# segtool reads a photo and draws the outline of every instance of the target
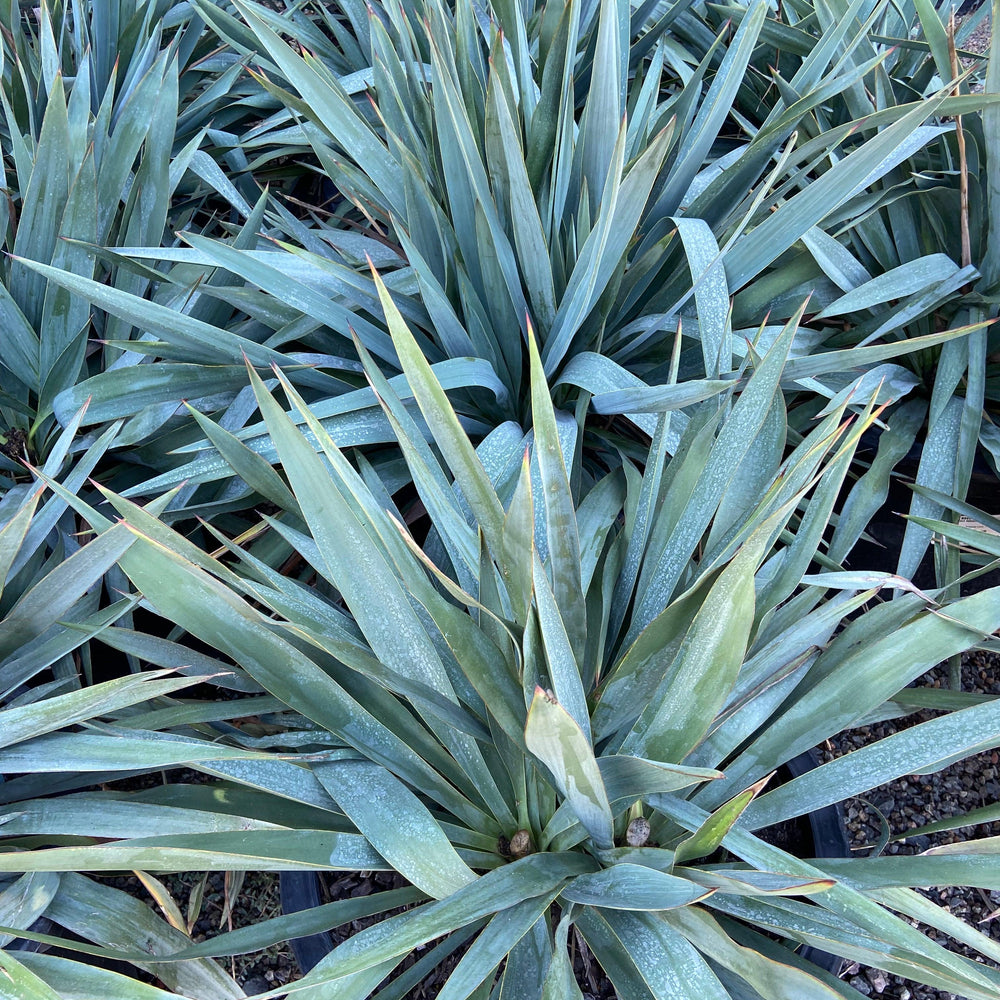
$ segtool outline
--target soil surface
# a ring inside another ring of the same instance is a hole
[[[931,775],[910,775],[872,790],[865,797],[846,800],[844,807],[852,848],[862,856],[872,855],[888,831],[892,836],[905,835],[904,839],[884,845],[883,854],[913,855],[940,845],[1000,835],[1000,820],[927,834],[919,832],[928,824],[1000,802],[1000,753],[992,750],[971,757]],[[995,941],[1000,942],[1000,892],[961,888],[918,890]],[[956,1000],[956,995],[853,964],[845,970],[842,977],[863,995],[893,1000]],[[840,734],[821,755],[827,761],[941,714],[927,709],[911,716]],[[1000,696],[1000,654],[973,651],[963,658],[962,689],[967,692]],[[964,946],[951,941],[932,928],[920,927],[931,939],[976,961],[996,966]],[[946,669],[936,667],[915,686],[948,687]]]

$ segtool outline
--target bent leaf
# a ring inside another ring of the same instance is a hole
[[[525,727],[525,741],[528,748],[550,771],[560,792],[566,799],[598,847],[603,849],[611,847],[613,841],[612,816],[607,794],[589,738],[555,699],[540,688],[536,687]]]

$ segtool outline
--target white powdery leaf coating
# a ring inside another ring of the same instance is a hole
[[[676,217],[672,220],[677,227],[687,256],[692,278],[706,374],[714,378],[721,372],[729,372],[732,366],[732,331],[729,312],[730,299],[725,270],[715,237],[705,220]]]

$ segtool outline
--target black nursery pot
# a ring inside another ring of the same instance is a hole
[[[12,951],[35,952],[45,949],[44,945],[39,942],[25,938],[15,938],[3,947],[7,950]],[[31,932],[39,934],[48,934],[52,929],[52,921],[43,915],[38,918],[29,928]]]
[[[842,808],[838,805],[830,805],[782,826],[780,833],[781,846],[800,857],[848,857],[850,849]],[[319,878],[314,872],[293,871],[280,873],[280,888],[282,911],[287,914],[315,907],[322,903]],[[330,934],[324,932],[292,940],[290,944],[303,974],[308,973],[334,948]],[[843,962],[841,958],[805,945],[799,951],[800,956],[834,975],[840,972]],[[799,776],[819,765],[818,758],[812,750],[789,761],[779,772],[787,771],[786,781]],[[770,839],[764,830],[764,839]]]

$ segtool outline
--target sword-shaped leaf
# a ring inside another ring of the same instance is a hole
[[[379,765],[362,761],[347,762],[316,765],[313,769],[320,781],[367,839],[392,866],[412,883],[433,898],[444,898],[477,878],[460,858],[437,822],[416,796],[391,773]]]
[[[679,843],[675,849],[675,862],[680,865],[691,860],[707,857],[714,853],[744,811],[766,784],[770,775],[737,795],[714,811],[699,829]]]
[[[611,848],[613,836],[611,808],[589,738],[569,714],[555,699],[540,688],[536,688],[529,710],[525,731],[525,739],[528,749],[549,769],[559,790],[599,848]]]
[[[687,906],[711,895],[712,890],[686,879],[639,865],[625,862],[613,865],[598,872],[578,876],[563,889],[561,898],[570,902],[604,908],[619,910],[657,911]]]

